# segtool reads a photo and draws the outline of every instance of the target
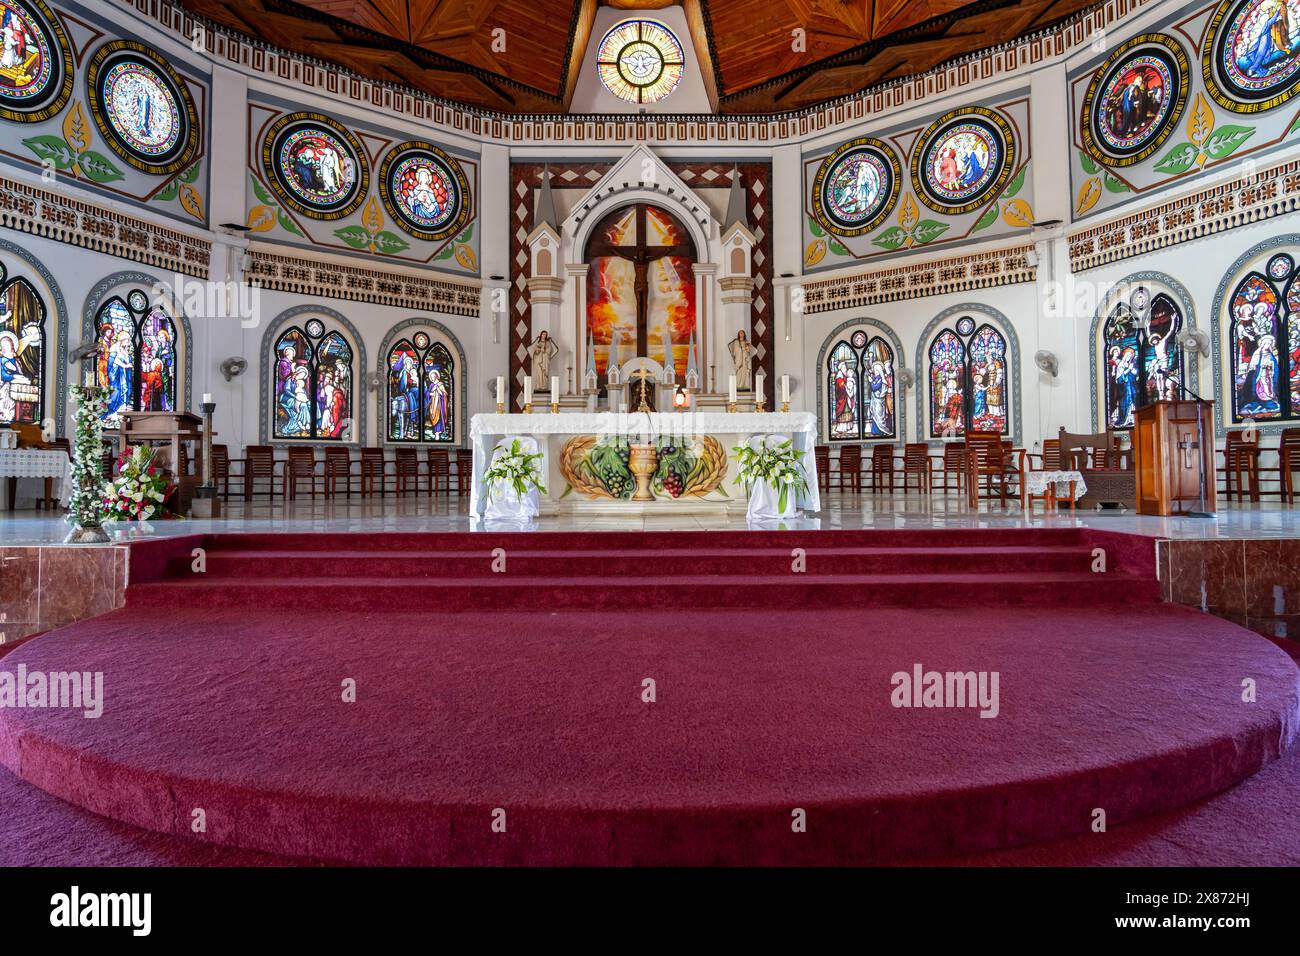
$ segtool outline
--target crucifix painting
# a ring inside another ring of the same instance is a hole
[[[670,362],[678,376],[684,376],[688,358],[688,346],[696,324],[693,264],[696,260],[696,249],[681,221],[663,209],[643,203],[623,207],[607,215],[595,229],[585,251],[588,260],[587,323],[595,348],[597,373],[603,377],[609,370],[612,340],[621,343],[615,363],[635,357],[649,357],[667,367]],[[671,343],[672,355],[666,355],[665,338]],[[628,354],[633,343],[636,353]]]

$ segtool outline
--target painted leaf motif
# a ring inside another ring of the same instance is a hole
[[[183,182],[193,184],[198,177],[200,170],[200,163],[196,162],[183,172],[180,177]]]
[[[816,221],[815,219],[809,217],[808,222],[809,230],[814,237],[821,237],[825,235],[824,231]]]
[[[1004,206],[1002,214],[1005,221],[1010,225],[1016,227],[1028,227],[1033,225],[1033,212],[1029,204],[1024,199],[1013,199]]]
[[[1198,147],[1203,145],[1213,129],[1215,120],[1213,112],[1203,94],[1198,91],[1193,107],[1190,111],[1186,126],[1186,130],[1189,140]]]
[[[1196,147],[1188,143],[1183,143],[1173,148],[1160,160],[1154,165],[1157,170],[1174,175],[1181,174],[1194,164],[1199,153]]]
[[[180,203],[183,209],[200,221],[204,219],[202,200],[200,195],[194,187],[188,184],[181,184],[180,189]]]
[[[1104,179],[1104,184],[1107,191],[1114,193],[1120,193],[1129,191],[1129,186],[1121,180],[1107,173]]]
[[[1003,198],[1011,198],[1017,195],[1023,186],[1025,181],[1028,168],[1026,164],[1012,180],[1003,194]]]
[[[282,210],[277,210],[278,221],[281,227],[292,234],[300,236],[304,235],[299,226]]]
[[[435,258],[435,261],[439,261],[448,259],[452,257],[455,251],[454,244],[453,242],[449,242],[441,249]]]
[[[1081,214],[1086,212],[1096,205],[1102,194],[1101,182],[1098,178],[1094,177],[1087,180],[1080,189],[1076,201],[1076,214]]]
[[[1096,162],[1085,152],[1080,151],[1078,155],[1082,169],[1090,175],[1095,175],[1100,172],[1100,168]]]
[[[79,166],[86,178],[98,183],[110,182],[123,179],[124,175],[113,163],[97,151],[89,150],[82,153],[77,160]]]
[[[828,241],[828,247],[830,252],[839,256],[846,256],[850,255],[846,247],[841,243],[833,239]]]
[[[473,271],[477,269],[477,262],[475,254],[471,247],[464,245],[459,245],[456,249],[455,258],[458,263],[468,270]]]
[[[972,233],[977,232],[990,226],[998,219],[998,207],[995,202],[984,212],[972,228]]]
[[[85,113],[79,101],[74,101],[72,107],[65,116],[62,126],[64,137],[69,146],[77,153],[84,153],[90,145],[91,137]]]
[[[75,159],[75,155],[64,140],[56,136],[47,134],[28,138],[23,140],[23,144],[42,160],[48,160],[54,163],[57,169],[66,171],[71,168]]]
[[[903,244],[907,237],[907,232],[898,226],[892,226],[880,233],[876,238],[872,240],[873,244],[889,250],[897,249]]]
[[[373,244],[375,251],[386,254],[393,254],[409,248],[409,243],[394,233],[387,231],[381,231],[375,234]]]
[[[385,220],[376,197],[371,196],[363,211],[362,218],[362,223],[370,234],[378,234],[385,224]]]
[[[250,232],[257,233],[269,231],[274,225],[276,221],[275,211],[267,205],[260,204],[253,207],[249,212],[247,222]]]
[[[1291,135],[1298,129],[1300,129],[1300,114],[1298,114],[1289,128],[1286,135]]]
[[[180,182],[178,178],[169,183],[154,196],[154,201],[167,201],[174,200],[179,192]]]
[[[355,225],[335,230],[334,235],[352,248],[366,249],[370,248],[370,235],[362,226]]]
[[[1206,141],[1203,148],[1206,154],[1212,159],[1219,159],[1231,154],[1255,133],[1255,128],[1236,125],[1226,125],[1216,128]]]
[[[811,266],[815,265],[825,257],[827,250],[827,244],[824,239],[817,239],[809,244],[805,252],[804,262],[806,266]]]
[[[250,177],[251,183],[255,196],[264,204],[271,205],[275,205],[275,201],[259,181],[256,177]]]
[[[918,223],[912,232],[912,238],[918,244],[926,244],[935,240],[950,228],[949,224],[928,219]]]
[[[466,243],[470,242],[472,238],[474,230],[474,224],[470,223],[456,240],[457,242]]]
[[[919,210],[917,204],[910,193],[905,196],[905,201],[898,215],[898,223],[906,230],[910,230],[912,226],[916,223],[919,217]]]

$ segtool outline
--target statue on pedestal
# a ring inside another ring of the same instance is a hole
[[[550,337],[547,331],[543,329],[535,341],[529,345],[529,349],[531,356],[531,374],[538,391],[548,391],[550,386],[550,363],[553,357],[558,354],[559,348]]]
[[[748,340],[743,329],[738,332],[737,337],[728,344],[728,350],[731,354],[736,380],[737,391],[751,391],[753,387],[753,361],[754,349]]]

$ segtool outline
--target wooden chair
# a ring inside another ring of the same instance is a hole
[[[405,495],[409,489],[418,495],[419,473],[419,463],[416,449],[409,447],[399,447],[394,450],[395,464],[396,494]]]
[[[861,447],[857,445],[840,445],[838,449],[838,455],[833,461],[833,470],[828,471],[827,491],[830,487],[829,478],[832,474],[835,478],[837,490],[843,491],[845,480],[849,482],[850,490],[855,494],[861,492],[862,477],[861,470],[862,460]]]
[[[275,493],[275,471],[276,465],[273,447],[265,445],[246,446],[243,460],[243,475],[244,495],[245,501],[251,501],[257,492],[255,483],[264,479],[267,483],[266,495],[273,500]]]
[[[370,497],[374,494],[376,482],[378,482],[379,493],[382,497],[386,492],[388,469],[384,449],[375,447],[363,447],[361,450],[360,469],[361,494],[365,497]]]
[[[352,457],[350,448],[329,445],[325,450],[323,472],[324,492],[326,499],[337,497],[340,480],[343,484],[345,497],[352,497]]]
[[[426,452],[428,475],[428,495],[432,497],[436,486],[440,488],[442,494],[450,494],[450,456],[447,448],[428,448]]]
[[[214,444],[211,449],[212,459],[212,470],[213,482],[220,496],[225,499],[229,499],[230,483],[230,462],[228,446],[224,444]]]
[[[920,494],[929,494],[933,484],[933,462],[929,453],[929,446],[924,443],[905,443],[904,448],[902,475],[903,491],[906,495],[909,488],[911,478],[915,476]]]
[[[1285,428],[1281,433],[1278,446],[1280,475],[1282,482],[1284,496],[1287,503],[1294,503],[1295,497],[1294,493],[1293,474],[1300,466],[1300,427]]]
[[[950,484],[955,484],[955,489],[959,495],[965,487],[966,457],[966,450],[964,442],[948,442],[943,445],[943,451],[941,456],[933,456],[941,463],[938,472],[941,479],[941,490],[946,494],[950,488]]]
[[[1037,454],[1031,452],[1028,456],[1031,471],[1055,471],[1062,470],[1061,442],[1059,438],[1049,438],[1042,441],[1042,452]],[[1034,459],[1038,459],[1038,465],[1034,466]]]
[[[1013,477],[1017,482],[1020,505],[1025,506],[1025,490],[1023,453],[1009,446],[999,433],[985,432],[968,432],[965,437],[966,451],[966,476],[968,503],[972,508],[977,507],[980,499],[980,479],[983,478],[987,498],[997,497],[1004,506],[1010,496],[1009,490]]]
[[[299,485],[303,480],[307,480],[312,500],[317,496],[317,461],[314,448],[291,447],[288,451],[288,457],[283,474],[284,492],[283,497],[290,500],[296,499]]]
[[[457,448],[454,457],[456,469],[456,487],[458,496],[467,496],[470,492],[472,482],[473,456],[472,450]]]
[[[870,468],[870,487],[872,491],[878,493],[883,490],[883,485],[888,481],[888,490],[892,495],[895,485],[894,479],[895,471],[894,465],[895,447],[891,444],[875,444],[872,449]]]
[[[815,445],[814,450],[814,457],[818,480],[819,490],[828,492],[830,487],[830,449],[828,445]]]
[[[1225,495],[1232,496],[1235,484],[1237,500],[1242,500],[1243,491],[1249,495],[1249,501],[1259,502],[1259,462],[1260,450],[1258,434],[1247,435],[1244,431],[1229,431],[1225,436],[1225,444],[1222,450],[1224,465],[1218,472],[1223,475]]]

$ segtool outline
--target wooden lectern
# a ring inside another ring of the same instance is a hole
[[[1136,410],[1132,439],[1136,467],[1137,509],[1139,514],[1166,515],[1181,513],[1213,513],[1215,509],[1215,477],[1213,403],[1209,401],[1185,399],[1157,401]]]
[[[177,480],[177,493],[176,511],[181,514],[189,514],[195,490],[202,482],[202,418],[189,412],[143,412],[124,409],[121,413],[120,437],[125,445],[167,441],[170,445],[170,452],[165,455],[165,466]],[[182,442],[195,442],[195,475],[180,474]],[[161,457],[158,464],[164,464]]]

